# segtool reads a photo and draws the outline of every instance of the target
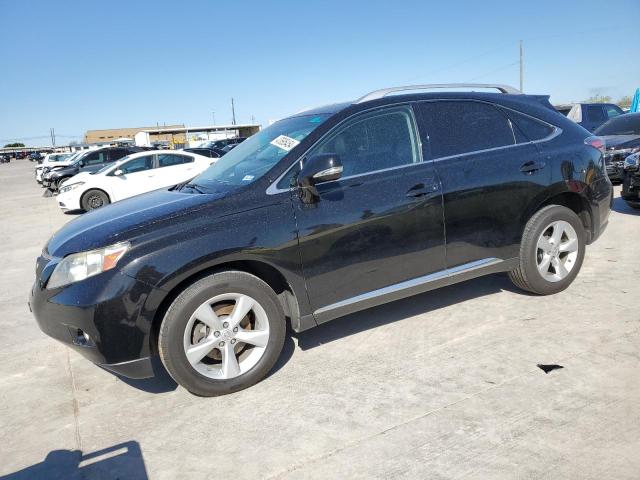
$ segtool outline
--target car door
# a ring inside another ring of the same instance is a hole
[[[154,159],[155,155],[151,154],[124,161],[117,169],[108,175],[109,180],[112,187],[111,191],[115,201],[124,199],[156,189],[155,182],[155,176],[156,172]]]
[[[158,167],[156,181],[157,188],[166,187],[189,180],[201,172],[196,167],[193,156],[185,154],[171,153],[161,153],[157,155],[157,161]]]
[[[444,239],[441,194],[432,162],[423,162],[419,138],[411,105],[402,105],[383,108],[354,116],[342,123],[315,145],[305,156],[331,153],[339,156],[343,166],[343,173],[340,179],[316,185],[319,197],[312,203],[307,203],[297,189],[291,194],[299,235],[299,246],[309,297],[317,321],[322,322],[349,311],[343,309],[406,287],[403,283],[444,269]]]
[[[428,138],[428,152],[442,183],[445,221],[447,269],[476,262],[490,263],[517,257],[525,213],[533,201],[543,193],[551,178],[551,167],[545,163],[537,146],[518,132],[518,140],[512,126],[517,120],[511,121],[505,110],[487,102],[446,100],[419,102],[420,124],[423,136]],[[524,125],[523,115],[513,111],[508,111]],[[549,135],[554,129],[546,124],[541,124]],[[525,119],[540,123],[526,115]]]

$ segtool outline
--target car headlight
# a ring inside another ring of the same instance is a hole
[[[123,242],[100,249],[72,254],[65,257],[58,264],[55,268],[47,284],[47,288],[51,289],[77,282],[112,269],[116,266],[121,257],[126,253],[130,246],[129,242]]]
[[[624,161],[624,168],[627,169],[633,169],[637,168],[640,164],[640,153],[634,153],[636,154],[629,155]]]
[[[60,189],[60,193],[63,193],[68,192],[77,188],[85,183],[86,182],[75,182],[77,183],[67,184],[63,184],[63,185]]]

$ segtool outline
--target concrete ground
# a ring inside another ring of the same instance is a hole
[[[640,216],[616,197],[608,231],[588,249],[582,271],[572,286],[561,294],[540,299],[517,291],[503,274],[482,278],[346,317],[288,340],[277,368],[266,380],[245,391],[219,398],[198,398],[177,387],[165,373],[146,381],[123,380],[97,367],[40,332],[27,307],[27,296],[34,278],[34,260],[50,235],[74,216],[62,214],[33,179],[33,164],[25,160],[0,165],[0,456],[0,479],[62,478],[119,479],[363,478],[494,479],[528,478],[637,479],[640,475],[640,398]],[[536,364],[558,364],[565,367],[545,374]]]

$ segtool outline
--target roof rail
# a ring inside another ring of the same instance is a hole
[[[356,104],[362,103],[368,101],[382,98],[392,93],[397,92],[415,90],[440,89],[465,88],[491,88],[499,90],[502,94],[522,94],[522,92],[511,86],[499,84],[487,84],[465,83],[454,83],[450,84],[431,84],[415,85],[392,87],[373,91],[356,100]]]

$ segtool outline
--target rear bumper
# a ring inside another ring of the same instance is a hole
[[[591,237],[588,243],[592,243],[600,237],[607,227],[610,214],[613,203],[613,187],[610,180],[606,178],[603,178],[591,185],[591,197],[589,202],[591,207],[592,228]]]

